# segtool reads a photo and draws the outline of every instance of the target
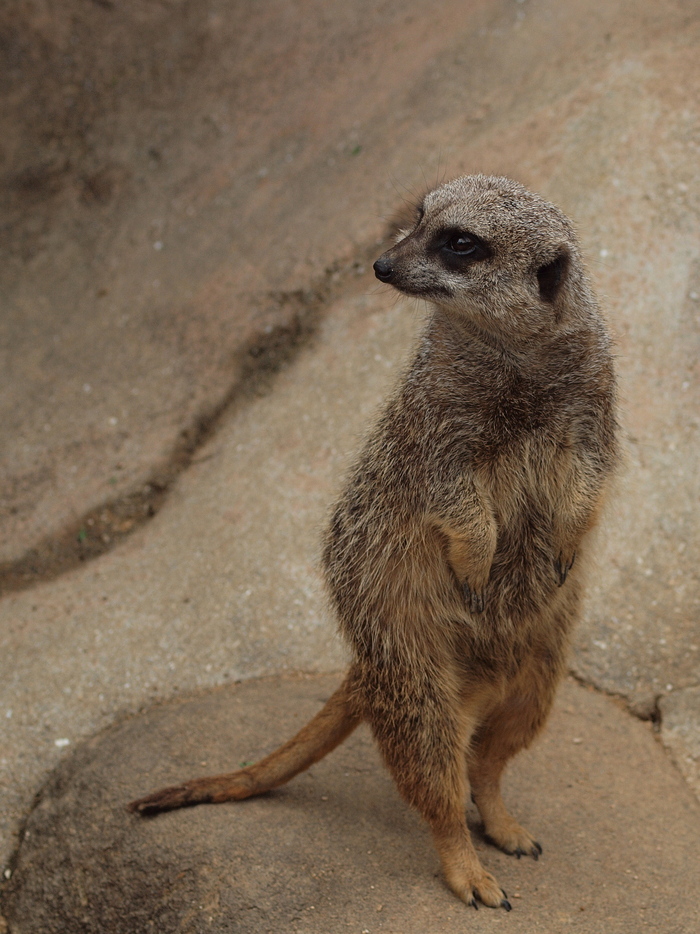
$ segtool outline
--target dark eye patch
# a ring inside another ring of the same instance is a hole
[[[440,233],[433,244],[444,264],[451,270],[458,270],[467,265],[487,259],[493,255],[493,251],[487,243],[471,232],[457,229],[449,229]]]

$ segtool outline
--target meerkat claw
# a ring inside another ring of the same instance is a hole
[[[553,565],[557,581],[559,587],[563,586],[567,575],[567,569],[563,566],[561,555],[556,559],[554,560]]]
[[[558,557],[554,562],[554,566],[559,586],[563,586],[567,578],[569,572],[574,564],[576,556],[575,551],[570,560],[567,561],[561,552]]]
[[[467,580],[462,585],[463,594],[467,605],[471,613],[476,614],[481,614],[484,610],[484,597],[483,593],[472,589]]]

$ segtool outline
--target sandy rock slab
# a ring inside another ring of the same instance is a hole
[[[660,700],[660,707],[662,720],[661,735],[663,742],[671,752],[679,769],[700,799],[700,687],[693,687],[677,691]]]
[[[481,858],[510,894],[514,912],[467,909],[444,888],[426,828],[401,802],[364,727],[320,764],[282,790],[243,803],[199,807],[146,819],[126,813],[125,802],[157,786],[198,774],[228,770],[270,751],[311,715],[332,691],[340,678],[324,675],[261,679],[152,709],[105,732],[72,752],[52,775],[30,817],[2,906],[12,934],[175,932],[296,932],[392,932],[398,934],[506,929],[533,932],[690,932],[698,929],[696,841],[700,832],[700,808],[648,729],[602,697],[571,682],[564,685],[546,737],[512,766],[505,793],[517,817],[536,832],[545,849],[541,861],[515,860],[484,844],[469,813]]]

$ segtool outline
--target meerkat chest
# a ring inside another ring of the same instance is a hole
[[[477,468],[476,473],[479,483],[490,501],[498,524],[508,525],[534,514],[542,517],[551,515],[555,511],[568,477],[572,450],[561,439],[545,433],[533,433],[520,438],[509,446],[502,448],[494,458]]]

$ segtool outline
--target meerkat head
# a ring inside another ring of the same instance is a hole
[[[536,335],[558,323],[564,315],[572,287],[579,291],[576,236],[568,219],[555,207],[510,179],[477,175],[455,179],[428,193],[418,208],[413,229],[403,232],[398,242],[374,263],[376,277],[406,294],[424,298],[494,334],[516,340]]]

